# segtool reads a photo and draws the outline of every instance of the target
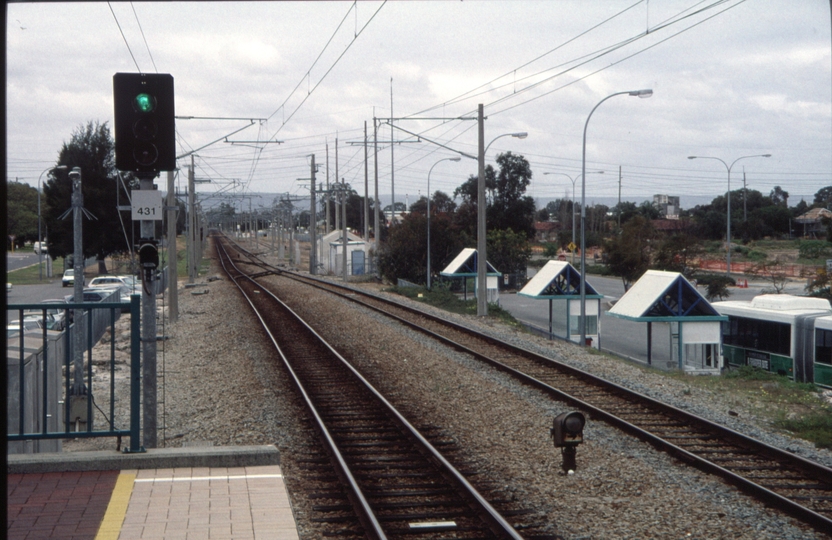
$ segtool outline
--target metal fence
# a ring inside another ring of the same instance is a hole
[[[56,304],[11,304],[7,306],[7,318],[16,316],[23,332],[7,329],[7,377],[8,429],[9,453],[20,453],[60,450],[60,440],[97,437],[117,437],[119,446],[122,436],[130,436],[130,445],[124,452],[141,452],[140,439],[140,295],[132,295],[129,303],[110,302],[92,303],[68,303],[57,308],[71,324],[59,332],[50,330],[45,326],[28,332],[23,328],[24,315],[40,313],[43,321],[47,320],[47,310],[56,310]],[[120,427],[116,421],[116,322],[128,306],[130,321],[129,428]],[[93,383],[93,349],[108,329],[111,335],[109,346],[109,361],[101,363],[110,376],[105,390],[95,393]],[[74,388],[76,352],[80,355],[83,374],[77,374],[83,381],[83,391],[79,392]],[[97,430],[94,422],[93,406],[105,417],[104,426]],[[79,327],[80,343],[75,344],[73,336]],[[99,402],[109,409],[109,415],[99,408]]]

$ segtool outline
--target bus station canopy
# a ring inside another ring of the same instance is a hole
[[[728,318],[719,314],[715,309],[681,273],[652,270],[648,270],[618,301],[609,311],[609,315],[628,320],[646,322],[661,322],[690,320],[705,321],[722,321]]]
[[[477,250],[473,248],[465,248],[440,272],[440,276],[447,277],[475,277],[478,275],[477,268]],[[498,272],[491,264],[486,261],[486,276],[501,277],[502,273]]]
[[[564,261],[550,260],[541,268],[517,294],[523,296],[540,299],[573,299],[580,296],[580,272],[569,263]],[[585,280],[585,297],[589,299],[599,299],[603,297]]]

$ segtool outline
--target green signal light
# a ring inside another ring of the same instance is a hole
[[[156,105],[156,99],[152,95],[145,93],[140,93],[135,97],[133,101],[133,105],[136,111],[142,113],[147,113],[151,112],[155,109]]]

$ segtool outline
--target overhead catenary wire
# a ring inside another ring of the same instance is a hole
[[[149,46],[138,16],[133,3],[132,0],[130,3],[136,22],[138,26],[147,51],[154,68],[154,72],[158,73],[158,69],[156,65]]]
[[[139,65],[128,42],[121,26],[118,20],[110,2],[108,1],[107,3],[113,17],[121,35],[123,40],[134,63],[138,72],[141,72]]]

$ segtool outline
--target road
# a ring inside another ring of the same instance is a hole
[[[602,349],[647,365],[647,325],[610,316],[607,312],[612,306],[625,292],[621,279],[589,275],[586,280],[604,297],[601,302],[602,314],[600,324],[600,345]],[[544,330],[549,329],[549,300],[539,300],[514,294],[500,293],[500,305],[520,321]],[[676,364],[671,361],[669,324],[653,324],[653,336],[652,365],[661,369],[675,368]],[[730,300],[749,301],[769,287],[764,282],[750,281],[748,288],[729,287]],[[562,302],[554,301],[553,306],[553,325],[555,335],[566,336],[565,307]],[[797,295],[804,294],[804,282],[790,282],[784,292]],[[704,296],[706,292],[704,287],[698,287],[699,292]],[[533,270],[529,268],[529,277],[533,276]]]

